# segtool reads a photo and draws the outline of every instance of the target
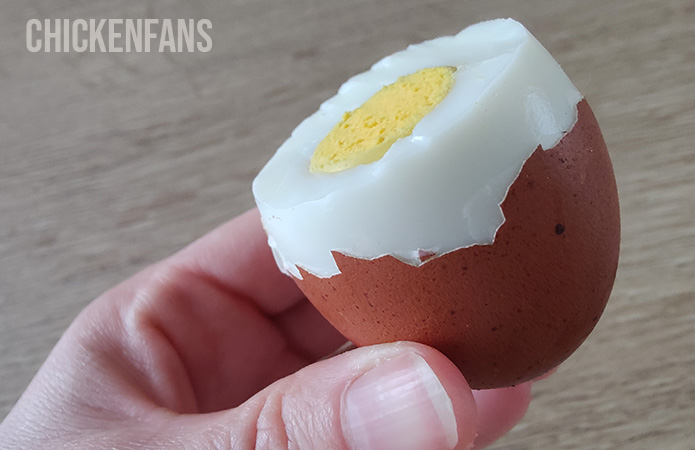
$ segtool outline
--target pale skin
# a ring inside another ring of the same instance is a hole
[[[257,211],[252,210],[215,230],[174,255],[151,266],[94,300],[67,330],[14,408],[0,425],[0,449],[52,448],[109,449],[366,449],[386,450],[395,447],[398,433],[376,433],[371,419],[356,428],[353,410],[360,397],[350,395],[351,387],[405,380],[395,396],[372,400],[377,410],[389,404],[394,413],[380,411],[379,430],[406,430],[406,443],[427,442],[427,449],[462,449],[485,446],[507,432],[523,415],[530,399],[530,383],[506,389],[472,392],[456,367],[439,352],[425,345],[403,342],[361,348],[323,359],[346,341],[314,309],[289,278],[279,272],[268,249]],[[444,389],[436,397],[444,407],[432,415],[432,403],[413,398],[422,393],[413,375],[415,367]],[[410,418],[417,413],[418,428],[395,423]],[[401,401],[409,407],[396,408]]]

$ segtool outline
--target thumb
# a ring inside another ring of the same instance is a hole
[[[197,445],[214,443],[214,448],[235,449],[269,448],[282,449],[420,450],[469,449],[473,441],[477,424],[477,412],[472,392],[456,367],[440,353],[428,346],[402,342],[360,348],[308,366],[293,374],[274,383],[238,407],[231,410],[200,416],[181,416],[176,426],[178,433],[184,433],[188,441],[195,440]]]

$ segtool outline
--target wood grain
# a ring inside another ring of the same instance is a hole
[[[616,172],[622,208],[622,249],[617,281],[605,315],[585,345],[550,378],[534,386],[535,399],[524,421],[492,448],[499,449],[695,449],[695,224],[695,4],[692,0],[578,1],[503,1],[475,2],[420,0],[185,1],[37,0],[0,4],[0,388],[0,418],[9,411],[67,325],[91,299],[126,276],[171,253],[208,230],[253,205],[249,182],[297,123],[319,106],[346,78],[367,68],[372,62],[411,43],[457,31],[479,20],[510,15],[522,21],[547,46],[590,102],[602,126]],[[213,51],[189,54],[28,53],[25,44],[25,25],[30,18],[211,18]]]

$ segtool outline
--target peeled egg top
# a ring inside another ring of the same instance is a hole
[[[332,251],[367,260],[389,255],[414,266],[422,264],[421,255],[436,256],[476,244],[491,244],[504,219],[500,205],[526,160],[539,145],[545,150],[553,147],[577,122],[577,103],[583,98],[550,54],[520,23],[509,19],[478,23],[451,37],[443,37],[412,46],[379,61],[371,69],[348,80],[337,93],[298,126],[254,180],[253,191],[276,260],[282,271],[301,279],[300,268],[317,277],[330,277],[339,273]]]

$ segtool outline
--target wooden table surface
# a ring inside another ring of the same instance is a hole
[[[522,423],[493,447],[499,449],[695,449],[695,147],[695,2],[691,0],[559,1],[317,0],[196,0],[37,0],[1,3],[0,12],[0,419],[8,412],[63,331],[80,310],[98,294],[143,267],[170,254],[218,224],[252,206],[250,181],[290,131],[348,78],[388,54],[425,39],[454,33],[477,20],[511,16],[523,22],[551,52],[590,102],[602,126],[614,164],[622,208],[622,249],[617,281],[605,315],[583,347],[552,377],[534,386],[535,399]],[[212,52],[191,54],[29,53],[25,46],[25,25],[30,18],[208,18],[212,20]]]

